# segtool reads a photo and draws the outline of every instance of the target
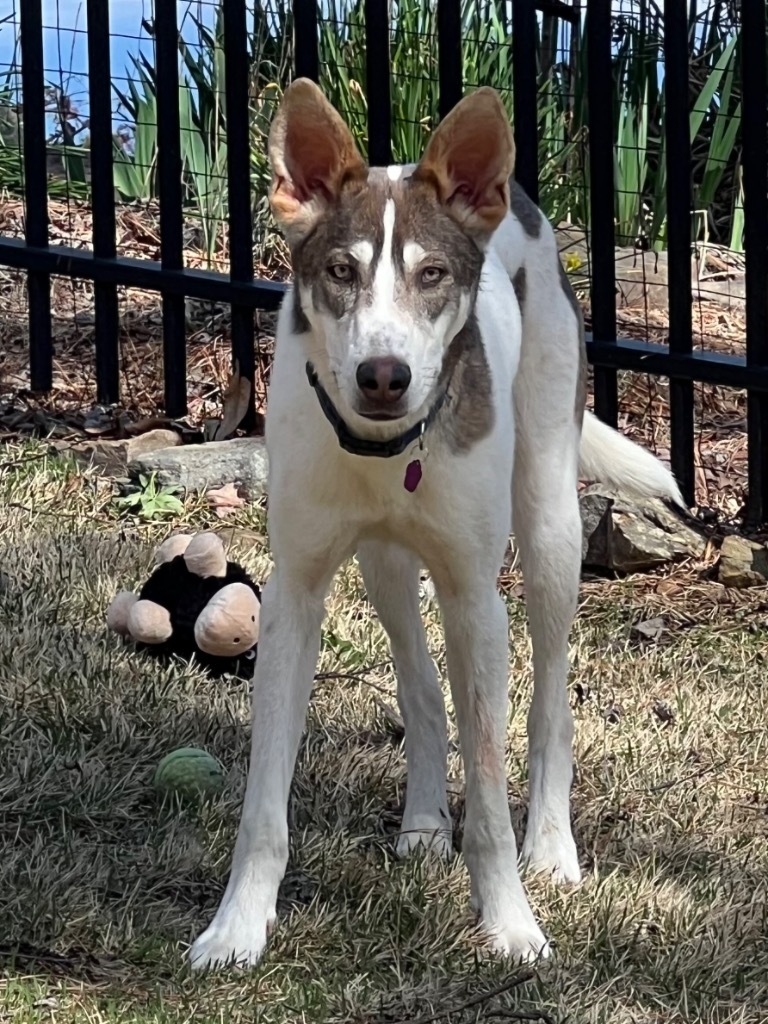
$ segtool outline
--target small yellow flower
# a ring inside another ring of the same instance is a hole
[[[576,252],[565,253],[565,268],[567,273],[575,272],[583,266],[583,261]]]

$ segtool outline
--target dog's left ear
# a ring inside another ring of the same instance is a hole
[[[336,200],[346,183],[351,182],[361,185],[366,181],[367,171],[349,128],[318,87],[310,79],[297,79],[287,88],[271,126],[268,146],[272,175],[270,201],[274,215],[290,243],[298,241],[312,228],[325,209]]]
[[[413,175],[413,180],[431,183],[436,189],[440,200],[459,224],[469,233],[479,235],[489,234],[501,223],[509,209],[509,180],[514,169],[515,147],[510,123],[503,105],[495,89],[483,87],[470,94],[458,103],[433,133],[423,157]]]

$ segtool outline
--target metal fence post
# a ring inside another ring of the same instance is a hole
[[[615,343],[617,330],[615,284],[614,186],[613,147],[614,143],[613,84],[611,57],[611,0],[590,0],[586,21],[589,128],[590,210],[592,278],[591,297],[592,330],[595,340],[609,345]],[[594,370],[594,399],[597,416],[615,427],[618,417],[617,377],[615,369],[599,365]]]
[[[317,0],[293,0],[292,10],[294,41],[294,65],[295,77],[305,77],[319,82],[319,61]]]
[[[669,328],[669,346],[671,352],[687,355],[692,351],[691,212],[691,155],[689,122],[688,51],[688,21],[686,0],[664,0],[665,108],[665,127],[667,186]],[[694,501],[694,397],[692,381],[672,378],[670,384],[671,465],[686,502],[691,506]]]
[[[160,207],[161,261],[164,270],[181,271],[183,267],[183,200],[179,100],[179,57],[176,3],[157,4],[155,22],[158,140],[158,183]],[[185,297],[164,292],[162,296],[163,336],[165,380],[165,405],[168,416],[182,416],[186,411],[186,348]]]
[[[109,5],[101,0],[87,0],[87,23],[89,70],[89,112],[91,179],[91,198],[93,221],[93,246],[95,257],[111,260],[116,257],[116,228],[112,126]],[[107,404],[117,403],[119,397],[119,315],[117,289],[113,283],[99,282],[94,287],[97,401]]]
[[[25,219],[25,241],[28,246],[48,248],[48,227],[47,156],[45,121],[45,87],[44,76],[42,0],[23,0],[20,12],[20,42],[22,70]],[[48,391],[52,385],[52,359],[53,353],[50,296],[50,274],[43,269],[30,269],[27,280],[31,386],[33,391]]]
[[[247,37],[246,8],[242,0],[223,0],[227,156],[230,278],[247,284],[253,281],[253,224],[252,220],[249,85],[250,74]],[[251,429],[255,423],[254,388],[255,370],[255,345],[254,310],[247,305],[233,302],[231,310],[232,322],[232,355],[241,376],[250,382],[249,405],[242,424],[245,429]]]
[[[766,122],[766,96],[768,89],[766,70],[766,4],[760,0],[741,4],[742,28],[741,38],[743,81],[750,86],[743,91],[742,150],[744,192],[744,246],[746,266],[746,363],[749,371],[765,370],[768,366],[768,137]],[[747,519],[755,524],[768,522],[768,396],[750,388],[747,394],[748,461],[748,488]]]
[[[364,0],[366,43],[366,91],[368,99],[368,158],[371,166],[387,166],[392,162],[391,135],[390,62],[389,31],[389,0]]]
[[[535,0],[513,0],[512,8],[513,22],[513,82],[514,130],[516,150],[515,159],[515,179],[534,203],[539,203],[538,165],[538,116],[537,105],[538,77],[536,42],[537,29]]]
[[[463,97],[463,74],[461,28],[461,0],[438,0],[437,5],[438,84],[439,110],[439,118],[444,118]]]

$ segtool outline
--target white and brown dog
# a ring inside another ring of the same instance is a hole
[[[277,892],[288,858],[287,799],[318,655],[326,592],[339,565],[356,553],[368,594],[390,639],[406,733],[407,796],[398,853],[426,844],[446,855],[452,848],[446,789],[446,719],[443,698],[419,617],[419,574],[423,563],[433,578],[444,622],[447,663],[466,773],[466,818],[463,849],[471,879],[472,901],[496,949],[521,959],[547,954],[547,946],[521,884],[507,798],[505,743],[508,700],[508,619],[496,582],[512,523],[522,561],[533,647],[534,691],[529,717],[530,806],[522,862],[567,883],[581,877],[569,816],[573,727],[566,689],[568,636],[577,601],[582,543],[576,480],[581,475],[681,502],[674,479],[655,458],[585,412],[585,356],[581,313],[560,266],[553,230],[513,181],[514,147],[510,125],[498,96],[488,88],[469,94],[436,129],[418,166],[368,169],[343,121],[312,82],[299,79],[288,89],[272,127],[269,149],[273,173],[272,208],[292,250],[295,279],[280,315],[267,422],[269,459],[269,533],[275,567],[263,594],[261,641],[256,669],[250,773],[229,882],[217,915],[190,951],[193,966],[258,961],[275,920]]]

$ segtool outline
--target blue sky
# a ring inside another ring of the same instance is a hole
[[[72,99],[75,107],[83,118],[88,116],[87,71],[86,0],[43,0],[44,26],[44,56],[48,82],[62,87]],[[152,49],[150,40],[141,31],[142,18],[152,18],[153,0],[102,0],[109,5],[111,26],[111,62],[113,78],[119,89],[131,64],[130,57],[144,51],[151,57]],[[17,41],[19,14],[24,0],[0,0],[0,83],[13,60]],[[183,27],[185,19],[193,15],[210,25],[215,8],[215,0],[176,0],[179,22]],[[190,24],[189,42],[197,35]],[[614,0],[615,5],[619,7],[619,0]],[[663,73],[660,65],[659,76]]]
[[[87,24],[85,0],[43,0],[44,28],[44,58],[49,83],[63,85],[82,115],[87,115],[87,76],[88,64],[86,30]],[[130,54],[138,55],[142,48],[151,55],[151,44],[141,30],[142,17],[151,18],[153,6],[152,0],[103,0],[109,3],[111,30],[111,62],[113,77],[118,84],[130,62]],[[22,0],[0,0],[0,78],[6,73],[14,56]],[[179,23],[191,13],[210,23],[213,6],[210,0],[177,0]]]

